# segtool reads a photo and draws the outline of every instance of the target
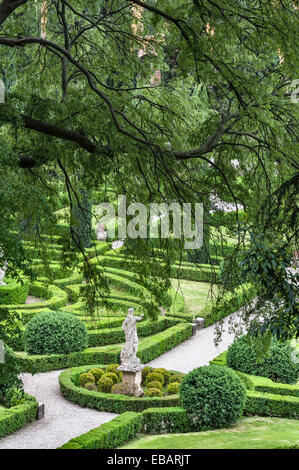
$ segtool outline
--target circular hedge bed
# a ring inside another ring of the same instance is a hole
[[[47,312],[43,312],[34,316],[28,323],[24,334],[25,348],[27,353],[35,355],[67,354],[84,350],[88,347],[88,331],[85,323],[72,314],[65,312],[57,312],[53,311],[52,313]]]
[[[118,364],[112,364],[108,366],[98,365],[78,367],[68,369],[60,374],[59,380],[61,393],[66,398],[82,406],[93,408],[103,411],[119,413],[126,411],[142,411],[151,407],[163,407],[178,406],[180,402],[178,392],[180,383],[184,374],[174,371],[169,371],[165,369],[154,369],[147,366],[143,370],[143,376],[142,385],[146,394],[142,397],[134,397],[122,394],[121,372],[117,371]],[[159,380],[151,380],[155,378]],[[162,375],[163,385],[161,380]]]
[[[186,410],[193,424],[202,430],[224,427],[233,424],[241,416],[246,400],[246,388],[241,380],[234,371],[224,366],[219,366],[214,365],[200,367],[192,371],[185,376],[180,387],[180,394],[181,404]]]
[[[289,342],[282,343],[273,338],[268,351],[266,355],[259,357],[255,351],[254,346],[249,342],[248,337],[244,336],[234,341],[227,351],[226,360],[227,366],[244,373],[254,375],[270,378],[272,381],[290,384],[297,383],[299,372],[298,364],[292,361],[292,356],[296,350]]]

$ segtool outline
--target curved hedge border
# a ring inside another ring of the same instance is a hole
[[[33,373],[40,372],[45,372],[83,365],[98,364],[105,364],[118,363],[122,345],[110,345],[94,348],[89,348],[81,352],[68,354],[70,355],[56,354],[47,356],[41,355],[30,355],[24,352],[17,352],[23,372],[29,372]],[[139,347],[138,356],[144,364],[152,360],[181,343],[192,335],[192,325],[187,323],[181,323],[162,332],[146,338],[142,338],[139,343]]]
[[[14,279],[5,279],[6,285],[0,287],[0,306],[6,307],[10,304],[23,304],[26,300],[28,296],[29,290],[29,281],[24,279],[21,283]]]
[[[58,449],[115,449],[126,442],[135,438],[137,433],[141,431],[141,424],[142,416],[140,413],[126,412],[107,423],[105,423],[99,427],[92,430],[87,433],[72,439],[67,443]]]
[[[53,285],[46,286],[44,283],[37,282],[30,285],[29,290],[29,294],[46,299],[45,301],[36,303],[20,305],[21,304],[16,305],[12,304],[6,305],[2,305],[10,310],[15,310],[25,312],[31,312],[31,316],[36,313],[34,310],[46,308],[58,309],[59,308],[67,305],[67,293],[61,289],[57,286]]]
[[[174,395],[158,397],[144,397],[140,398],[108,393],[103,393],[96,391],[90,391],[76,385],[75,382],[79,375],[89,370],[93,367],[105,368],[107,366],[99,365],[90,366],[69,369],[61,373],[59,378],[60,390],[63,396],[67,399],[81,406],[98,409],[98,410],[108,412],[121,413],[125,411],[142,411],[150,407],[162,407],[177,406],[179,403],[179,395]]]
[[[37,414],[38,407],[38,403],[34,397],[26,394],[26,403],[9,408],[0,408],[0,438],[8,435],[19,429],[27,423],[35,421]],[[0,446],[1,448],[1,441]]]

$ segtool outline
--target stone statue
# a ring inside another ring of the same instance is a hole
[[[3,255],[3,253],[1,249],[0,250],[0,286],[5,286],[6,284],[3,280],[5,276],[7,268],[7,263],[5,260],[4,262],[2,261]]]
[[[99,225],[97,231],[97,240],[100,241],[106,241],[107,239],[107,232],[105,230],[105,226],[101,225]]]
[[[137,371],[142,369],[143,367],[140,362],[140,360],[137,356],[138,344],[138,340],[136,324],[144,318],[144,313],[140,317],[134,316],[134,311],[133,307],[128,309],[128,314],[122,325],[122,329],[124,330],[125,334],[126,342],[121,352],[120,358],[121,360],[121,365],[119,368],[120,370],[133,371],[131,372]]]

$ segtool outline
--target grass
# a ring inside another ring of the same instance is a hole
[[[172,284],[173,288],[182,294],[184,298],[185,312],[195,315],[195,316],[199,314],[201,309],[205,307],[207,302],[212,294],[215,295],[217,294],[217,286],[213,284],[213,288],[210,283],[182,280],[172,279]]]
[[[122,447],[122,449],[263,449],[286,448],[299,448],[299,422],[295,420],[276,418],[272,418],[250,417],[251,418],[242,418],[235,426],[225,429],[194,433],[142,436]]]

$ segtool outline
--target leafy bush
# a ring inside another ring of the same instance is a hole
[[[46,312],[34,316],[27,325],[24,336],[25,342],[25,351],[31,354],[47,355],[60,353],[61,354],[67,354],[84,350],[88,345],[88,332],[85,324],[79,319],[69,313],[63,312],[54,312],[50,314]]]
[[[80,385],[83,386],[88,383],[95,383],[95,378],[93,374],[87,372],[80,375],[79,380]]]
[[[162,392],[160,389],[156,388],[151,388],[147,389],[145,394],[147,398],[148,397],[161,397],[163,393]]]
[[[112,379],[111,379],[108,377],[103,377],[99,380],[98,384],[97,389],[99,392],[110,393],[113,386],[114,385]]]
[[[142,373],[142,381],[145,382],[148,375],[150,373],[153,371],[153,368],[149,366],[147,366],[143,368]]]
[[[295,350],[289,342],[282,343],[273,338],[268,351],[267,354],[260,357],[256,352],[254,345],[250,343],[248,337],[244,336],[234,341],[234,342],[229,348],[226,357],[226,361],[228,366],[241,372],[249,374],[267,377],[276,382],[287,383],[291,384],[296,382],[298,377],[298,369],[297,364],[293,362],[291,357]]]
[[[161,383],[162,382],[156,381],[152,381],[147,384],[147,390],[151,388],[156,388],[162,391],[163,391],[163,387]]]
[[[241,380],[234,371],[222,366],[205,366],[193,370],[183,378],[180,388],[180,397],[182,406],[185,408],[191,420],[201,429],[206,429],[217,428],[229,425],[233,423],[241,416],[246,400],[246,390],[244,385]]]
[[[148,374],[146,380],[146,384],[153,381],[157,381],[161,382],[162,386],[164,383],[164,378],[162,374],[154,372],[152,372]]]
[[[181,383],[182,379],[182,377],[178,375],[175,374],[171,376],[169,380],[169,383],[173,383],[173,382],[177,383]]]
[[[117,371],[117,370],[119,366],[119,364],[111,364],[107,366],[106,371],[107,372],[111,372],[116,373],[120,371]]]
[[[107,378],[112,380],[113,384],[119,383],[118,382],[118,378],[117,374],[110,372],[103,374],[103,378]]]
[[[20,374],[21,370],[20,364],[18,358],[14,353],[9,347],[5,345],[4,348],[5,358],[5,362],[0,364],[0,401],[4,402],[6,395],[10,389],[15,388],[22,389],[22,383],[18,376]]]
[[[180,386],[180,383],[176,382],[173,382],[169,384],[167,388],[167,394],[169,395],[178,394]]]
[[[169,382],[169,378],[171,377],[171,372],[164,368],[158,368],[153,370],[154,373],[158,373],[162,374],[162,375],[164,379],[164,383],[167,384],[165,383]]]
[[[102,369],[98,368],[94,368],[89,371],[89,373],[93,375],[94,378],[96,383],[98,383],[98,382],[105,373],[106,372]]]
[[[87,390],[92,391],[96,391],[97,389],[97,385],[96,387],[95,383],[93,383],[89,382],[85,384],[84,387]]]

